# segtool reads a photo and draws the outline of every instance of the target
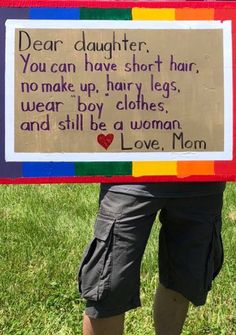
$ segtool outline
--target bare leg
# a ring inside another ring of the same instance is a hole
[[[123,334],[124,326],[124,322],[125,314],[123,314],[107,318],[94,319],[90,318],[85,314],[84,313],[83,324],[83,335],[121,335]]]
[[[167,289],[161,284],[159,284],[156,294],[154,304],[154,321],[156,334],[161,335],[180,335],[186,318],[189,305],[189,301],[179,293],[169,289]]]

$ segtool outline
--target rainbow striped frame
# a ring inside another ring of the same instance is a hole
[[[163,1],[116,1],[108,0],[92,1],[28,0],[0,0],[0,104],[1,129],[0,134],[1,138],[0,163],[0,183],[4,184],[39,183],[53,183],[110,182],[118,183],[130,182],[183,181],[221,181],[225,180],[232,181],[236,180],[236,118],[234,118],[233,133],[233,161],[196,161],[156,162],[57,162],[27,162],[23,163],[11,162],[5,162],[4,121],[4,101],[5,97],[4,86],[4,65],[5,41],[3,37],[6,19],[52,19],[81,20],[85,19],[126,20],[226,20],[232,20],[233,62],[233,86],[236,87],[236,1],[191,1],[185,2],[173,1],[169,2]],[[236,98],[236,93],[234,93],[234,103]]]

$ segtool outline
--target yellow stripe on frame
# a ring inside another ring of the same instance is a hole
[[[132,19],[135,20],[175,20],[175,9],[147,9],[137,8],[133,8],[132,11]]]
[[[136,177],[147,176],[157,176],[172,175],[176,176],[177,174],[177,162],[170,162],[163,161],[159,162],[133,162],[132,165],[132,176]]]

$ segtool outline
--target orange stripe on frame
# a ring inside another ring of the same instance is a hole
[[[214,20],[214,15],[215,11],[214,9],[210,9],[198,8],[197,9],[191,8],[184,8],[182,9],[176,9],[176,20]]]
[[[214,167],[215,167],[214,161],[178,161],[177,164],[177,171],[178,177],[183,178],[188,176],[197,175],[215,175],[215,171]]]

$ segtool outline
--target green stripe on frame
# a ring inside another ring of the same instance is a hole
[[[83,162],[79,163],[75,163],[75,170],[76,176],[115,176],[113,175],[120,176],[128,176],[132,175],[132,162]]]
[[[80,163],[75,163],[75,170],[76,176],[128,176],[132,175],[132,162],[82,162]],[[132,14],[131,9],[125,9],[95,8],[80,8],[80,19],[83,20],[132,20]]]
[[[109,8],[81,8],[80,11],[80,19],[83,20],[131,20],[132,18],[132,13],[131,9],[121,9],[117,8],[113,9]]]

